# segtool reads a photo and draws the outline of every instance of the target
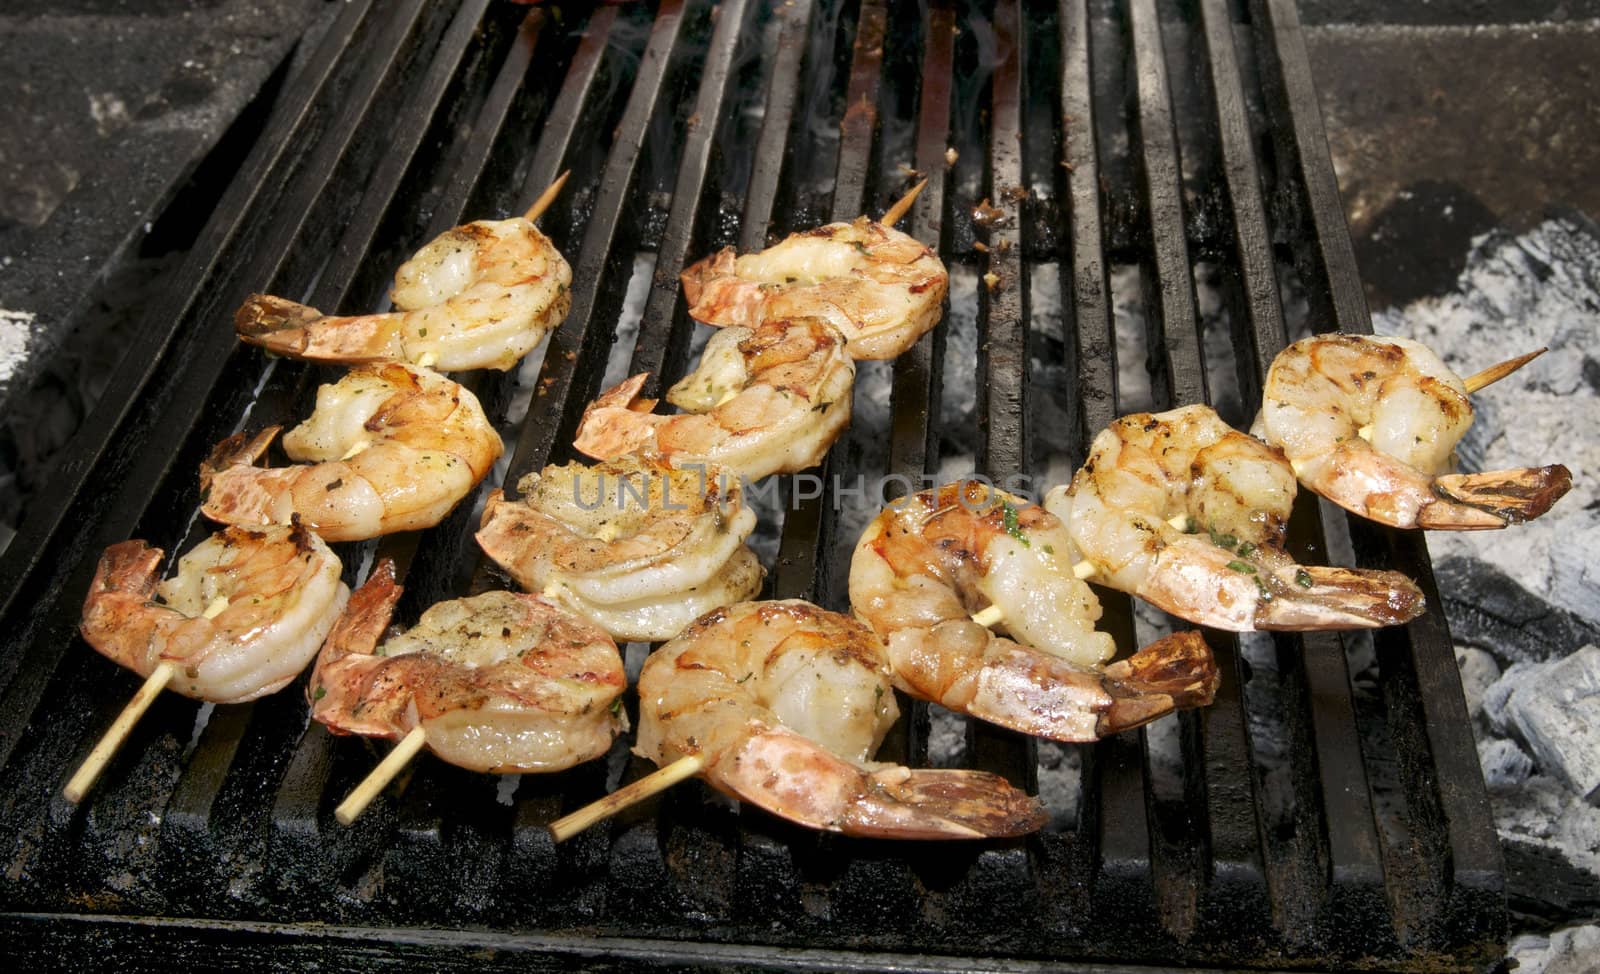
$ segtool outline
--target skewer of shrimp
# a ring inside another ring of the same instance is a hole
[[[312,716],[335,733],[399,739],[399,743],[335,810],[337,821],[349,825],[424,745],[446,761],[469,769],[496,773],[557,771],[603,755],[627,722],[617,700],[626,683],[618,647],[605,632],[537,596],[500,591],[434,604],[406,633],[383,638],[402,590],[391,561],[383,560],[351,600],[321,650],[308,687]]]
[[[397,270],[391,296],[396,311],[354,316],[332,316],[299,302],[264,294],[252,294],[234,316],[239,338],[281,355],[321,362],[351,364],[398,361],[448,371],[488,368],[509,370],[563,320],[571,306],[571,267],[534,223],[560,191],[569,173],[563,172],[522,216],[498,221],[476,221],[451,229],[421,248]]]
[[[1299,481],[1310,489],[1358,515],[1395,527],[1458,530],[1497,529],[1542,515],[1571,488],[1571,474],[1562,464],[1469,474],[1451,473],[1454,447],[1473,421],[1468,387],[1429,348],[1407,339],[1334,333],[1302,339],[1275,357],[1264,385],[1262,409],[1251,432],[1283,449]],[[1477,388],[1518,368],[1529,356],[1502,364],[1473,377]]]
[[[906,213],[926,183],[923,179],[877,221],[865,216],[796,233],[758,253],[737,255],[731,246],[690,266],[680,276],[690,316],[710,326],[753,325],[767,318],[822,317],[847,337],[847,352],[853,359],[891,359],[902,353],[938,322],[948,287],[948,274],[934,250],[892,226]]]
[[[559,842],[636,800],[697,773],[719,791],[801,825],[850,835],[906,839],[975,839],[1023,835],[1042,826],[1045,817],[1037,801],[991,773],[957,769],[917,769],[869,761],[898,714],[882,642],[860,621],[796,600],[736,604],[706,615],[649,657],[639,677],[640,727],[635,752],[662,765],[661,770],[549,826]]]
[[[151,703],[168,686],[182,695],[217,703],[244,702],[280,689],[292,680],[312,657],[342,611],[350,593],[342,583],[340,561],[320,538],[298,523],[255,531],[231,527],[218,532],[183,555],[173,578],[157,583],[163,552],[135,539],[111,546],[102,556],[85,602],[80,633],[98,652],[147,678],[66,785],[64,793],[69,801],[80,802]]]

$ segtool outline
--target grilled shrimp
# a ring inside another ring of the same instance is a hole
[[[528,475],[518,485],[521,501],[507,501],[498,489],[490,494],[477,537],[480,546],[519,583],[603,627],[616,639],[660,641],[671,638],[696,618],[717,607],[750,598],[759,590],[765,572],[743,542],[756,524],[755,512],[743,504],[741,481],[723,468],[712,466],[678,469],[662,459],[631,454],[591,467],[573,463]]]
[[[1219,683],[1215,664],[1203,639],[1193,631],[1167,636],[1124,661],[1102,666],[1116,650],[1111,636],[1093,630],[1101,612],[1097,597],[1074,573],[1065,525],[1045,510],[979,481],[962,481],[912,495],[886,508],[864,531],[852,558],[848,590],[853,610],[885,639],[896,685],[912,695],[1018,731],[1064,741],[1090,741],[1146,722],[1171,711],[1209,704]],[[998,610],[1011,639],[996,635],[970,615],[991,606]]]
[[[552,243],[530,220],[520,217],[498,221],[479,221],[456,227],[427,244],[397,270],[391,296],[396,312],[336,317],[297,302],[262,294],[251,295],[234,316],[239,338],[279,354],[316,361],[352,364],[399,361],[450,371],[481,368],[510,369],[565,317],[570,307],[571,268]]]
[[[743,602],[706,615],[649,657],[639,677],[640,723],[636,753],[662,764],[693,754],[705,760],[701,775],[716,789],[802,825],[859,836],[920,839],[976,838],[1020,835],[1038,829],[1046,819],[1037,801],[995,775],[979,771],[916,769],[869,761],[898,714],[882,646],[871,631],[854,620],[801,601]]]
[[[1232,631],[1370,628],[1407,622],[1424,611],[1424,596],[1412,581],[1397,572],[1296,565],[1282,546],[1296,488],[1294,475],[1281,451],[1229,427],[1208,406],[1194,405],[1158,414],[1139,413],[1120,418],[1094,439],[1089,458],[1070,484],[1052,489],[1043,506],[1063,521],[1078,552],[1096,569],[1096,580],[1198,624]],[[1185,531],[1171,526],[1180,517],[1189,523]]]
[[[1414,340],[1329,333],[1304,339],[1281,351],[1269,369],[1261,410],[1252,433],[1283,449],[1302,484],[1353,513],[1396,527],[1462,530],[1499,528],[1540,516],[1571,487],[1571,474],[1563,465],[1452,475],[1453,449],[1472,421],[1473,412],[1464,383],[1432,352]]]
[[[163,551],[136,539],[112,545],[102,556],[84,606],[80,633],[95,650],[146,678],[164,661],[180,668],[167,687],[186,696],[218,703],[242,702],[277,691],[292,681],[313,657],[345,607],[349,592],[341,580],[341,563],[324,542],[299,524],[255,531],[229,527],[218,532],[179,558],[177,574],[164,582],[156,582]]]
[[[603,632],[535,596],[499,591],[433,605],[405,634],[382,639],[403,588],[396,584],[393,564],[384,559],[353,597],[323,648],[308,686],[313,717],[337,733],[399,739],[420,725],[428,747],[443,760],[473,770],[498,773],[556,771],[602,756],[627,723],[617,698],[626,685],[621,657],[614,642]]]
[[[221,442],[202,465],[203,513],[215,521],[246,526],[289,522],[295,514],[328,541],[358,540],[434,525],[482,479],[504,448],[471,391],[427,369],[395,363],[356,367],[337,383],[319,387],[314,414],[282,438],[285,453],[302,464],[279,468],[255,467],[252,462],[265,452],[279,427],[272,427],[254,436],[242,432]]]
[[[935,253],[914,238],[863,216],[850,223],[834,223],[791,236],[762,252],[738,256],[729,247],[690,266],[680,275],[691,317],[707,324],[752,326],[770,318],[821,317],[848,337],[848,354],[855,359],[891,359],[902,353],[938,322],[948,287],[948,273]]]
[[[849,422],[855,369],[839,330],[819,318],[787,320],[769,319],[752,328],[739,326],[722,329],[707,342],[700,365],[667,392],[667,401],[686,411],[674,416],[650,414],[657,401],[638,397],[647,374],[635,375],[599,396],[585,411],[575,443],[577,450],[600,460],[636,451],[660,454],[677,465],[720,464],[751,480],[773,473],[800,471],[818,463]]]

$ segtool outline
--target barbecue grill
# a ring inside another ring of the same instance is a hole
[[[333,822],[333,807],[372,765],[376,748],[308,723],[302,684],[251,704],[213,707],[171,695],[157,701],[81,807],[64,801],[60,788],[137,684],[75,636],[79,606],[101,549],[131,536],[180,552],[199,540],[197,466],[212,444],[238,429],[294,420],[335,370],[269,358],[233,339],[230,314],[250,291],[271,291],[337,311],[381,307],[392,269],[425,240],[460,221],[518,213],[565,168],[572,181],[541,223],[575,266],[569,318],[519,371],[467,379],[506,435],[510,463],[478,491],[571,456],[572,432],[614,358],[661,390],[690,364],[693,332],[675,278],[682,265],[727,243],[752,251],[792,230],[882,210],[920,173],[929,179],[908,227],[977,287],[954,297],[978,323],[976,469],[995,478],[1044,471],[1040,401],[1063,403],[1070,464],[1120,411],[1112,270],[1138,275],[1155,406],[1202,402],[1228,384],[1253,405],[1265,368],[1303,318],[1313,330],[1370,331],[1293,4],[1287,0],[972,5],[668,0],[579,11],[474,0],[348,2],[300,63],[173,285],[151,308],[111,385],[0,564],[0,833],[5,835],[0,930],[27,965],[172,966],[297,967],[330,961],[367,970],[401,960],[443,967],[1027,970],[1093,964],[1473,970],[1497,961],[1506,929],[1503,872],[1444,619],[1437,612],[1372,637],[1278,634],[1265,644],[1272,672],[1253,667],[1239,637],[1208,632],[1224,678],[1214,706],[1178,716],[1178,784],[1163,783],[1154,734],[1140,730],[1081,749],[1076,808],[1028,840],[971,845],[872,842],[816,834],[724,802],[694,781],[557,847],[544,824],[651,770],[619,741],[609,758],[559,775],[498,779],[424,759],[349,829]],[[944,324],[893,364],[865,367],[857,397],[888,392],[881,429],[865,411],[826,461],[828,476],[918,479],[942,458],[941,386],[972,360],[946,353]],[[398,560],[408,589],[398,617],[500,581],[481,562],[469,502],[431,531],[340,548],[352,584],[377,555]],[[850,536],[828,499],[790,492],[768,593],[842,608]],[[1406,572],[1440,605],[1421,537],[1357,523],[1303,495],[1291,528],[1291,551]],[[973,722],[957,759],[1036,788],[1042,760],[1068,750]],[[902,700],[903,718],[880,756],[926,764],[934,714]],[[1232,330],[1224,355],[1207,348],[1195,281],[1216,278]],[[1137,622],[1128,598],[1102,591],[1106,628],[1131,650]],[[623,301],[636,266],[653,267],[636,322]],[[1032,302],[1062,305],[1058,332],[1036,326]],[[1352,680],[1364,653],[1375,657],[1380,681]],[[1066,388],[1036,383],[1038,361],[1054,366]]]

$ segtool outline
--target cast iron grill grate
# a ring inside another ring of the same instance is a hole
[[[301,686],[248,705],[209,708],[170,694],[157,702],[81,808],[65,803],[59,788],[136,684],[75,637],[78,609],[100,549],[130,536],[181,551],[203,536],[194,471],[210,444],[239,428],[292,420],[333,371],[265,357],[236,343],[226,322],[248,291],[280,292],[328,309],[378,307],[392,268],[419,244],[459,221],[518,212],[564,168],[574,177],[543,223],[575,267],[572,313],[521,371],[468,379],[508,439],[510,463],[479,490],[569,456],[572,431],[612,359],[672,381],[690,364],[693,334],[675,280],[682,264],[729,242],[752,250],[789,231],[886,208],[918,170],[931,181],[910,215],[912,234],[938,246],[957,282],[948,321],[894,364],[862,368],[855,425],[828,457],[826,474],[871,483],[965,464],[993,477],[1071,470],[1092,433],[1129,408],[1214,400],[1239,423],[1298,307],[1317,330],[1370,330],[1292,2],[1023,2],[908,10],[876,0],[599,5],[586,14],[479,0],[348,4],[305,60],[171,289],[156,307],[56,480],[0,563],[0,807],[4,926],[12,952],[41,962],[212,963],[224,947],[245,967],[300,966],[335,950],[349,967],[403,960],[544,967],[1033,968],[1072,959],[1124,964],[1474,969],[1496,959],[1505,926],[1502,871],[1444,621],[1437,613],[1369,640],[1317,635],[1254,642],[1208,632],[1225,677],[1214,707],[1176,719],[1176,735],[1137,731],[1087,748],[1060,748],[973,723],[955,758],[1037,788],[1042,772],[1073,766],[1068,803],[1039,837],[991,846],[903,845],[819,836],[685,786],[557,848],[542,826],[650,767],[618,744],[609,759],[559,775],[501,781],[423,759],[351,829],[334,824],[331,808],[373,764],[373,747],[308,726]],[[351,582],[378,554],[397,558],[407,575],[401,616],[496,581],[479,563],[469,505],[423,534],[342,548]],[[840,607],[853,526],[829,503],[790,491],[769,592]],[[1405,571],[1439,604],[1421,539],[1356,523],[1304,501],[1291,528],[1294,545]],[[917,763],[946,759],[930,741],[948,718],[908,704],[883,757]],[[1145,323],[1122,343],[1148,350],[1149,391],[1119,388],[1117,300],[1134,302]],[[974,437],[951,422],[947,399],[975,366]],[[1106,593],[1104,625],[1129,649],[1138,623],[1127,599]],[[1002,214],[985,228],[969,217],[984,199]],[[1119,296],[1111,281],[1138,280],[1141,296]],[[624,302],[637,274],[642,312]]]

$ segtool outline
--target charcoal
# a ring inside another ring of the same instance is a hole
[[[1469,714],[1475,720],[1482,720],[1484,712],[1484,694],[1500,677],[1501,669],[1493,655],[1484,650],[1471,647],[1457,647],[1456,657]]]
[[[1567,654],[1571,649],[1589,643],[1600,643],[1600,627],[1580,616],[1540,598],[1493,565],[1472,558],[1450,557],[1437,562],[1436,575],[1452,634],[1457,644],[1487,650],[1503,663],[1544,661]]]
[[[1600,802],[1600,647],[1592,644],[1553,664],[1514,666],[1489,693],[1501,710],[1499,724],[1512,730],[1527,746],[1543,770],[1559,776],[1571,789],[1591,803]]]
[[[1505,738],[1488,738],[1478,741],[1479,757],[1487,788],[1492,792],[1505,792],[1523,784],[1533,771],[1533,760],[1512,740]]]

